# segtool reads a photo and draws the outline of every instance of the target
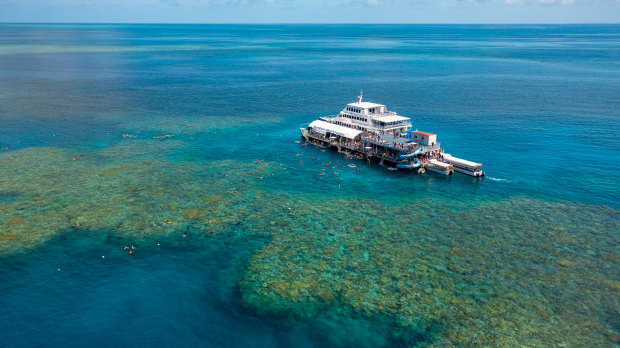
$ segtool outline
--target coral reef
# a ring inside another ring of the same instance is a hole
[[[401,197],[395,200],[361,198],[345,194],[336,199],[330,191],[320,192],[287,191],[278,184],[284,178],[318,177],[316,173],[294,172],[279,162],[222,159],[201,162],[176,159],[183,140],[162,141],[136,138],[85,153],[78,159],[71,149],[36,147],[1,153],[0,188],[0,254],[5,256],[26,251],[64,233],[78,234],[82,231],[107,231],[121,240],[133,241],[185,231],[206,238],[226,238],[238,236],[267,243],[245,261],[235,260],[234,275],[246,306],[262,314],[283,314],[292,320],[306,322],[319,317],[335,317],[373,328],[374,345],[392,344],[442,346],[609,346],[619,343],[618,324],[620,264],[618,249],[619,212],[613,208],[560,201],[551,202],[525,197],[514,197],[499,201],[450,201],[440,195],[417,200]],[[339,188],[341,181],[320,178],[325,186]]]
[[[3,154],[1,159],[4,165],[0,172],[4,179],[0,183],[0,191],[10,191],[13,196],[10,200],[0,202],[0,253],[16,253],[37,245],[69,228],[89,230],[113,230],[120,235],[130,238],[153,234],[168,234],[192,225],[195,231],[215,234],[245,218],[248,209],[242,202],[246,201],[257,175],[263,175],[269,164],[264,162],[259,165],[225,160],[214,162],[209,162],[208,166],[179,166],[165,158],[166,153],[174,150],[177,146],[172,142],[144,141],[133,141],[119,144],[85,156],[80,160],[74,160],[75,156],[66,150],[42,147],[28,148]],[[157,152],[161,156],[151,156]]]
[[[380,312],[396,328],[415,333],[413,340],[431,334],[424,342],[429,345],[508,346],[606,345],[617,344],[617,332],[608,316],[617,317],[620,299],[611,281],[619,277],[617,260],[609,259],[617,253],[619,223],[614,209],[563,202],[547,202],[519,197],[460,212],[436,211],[431,203],[425,206],[413,205],[389,206],[377,201],[365,203],[341,200],[320,207],[324,215],[315,214],[312,202],[296,202],[301,215],[296,218],[295,226],[276,233],[272,242],[254,255],[241,285],[247,304],[261,311],[294,313],[298,318],[308,318],[337,307],[345,308],[354,315],[370,318]],[[425,216],[438,216],[428,223],[421,223]]]

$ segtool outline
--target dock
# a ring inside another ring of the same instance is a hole
[[[341,136],[332,134],[326,134],[302,127],[302,136],[308,142],[324,147],[333,149],[348,156],[367,159],[369,161],[374,161],[389,166],[396,167],[400,164],[400,168],[408,168],[404,166],[411,166],[411,170],[421,173],[425,172],[427,168],[441,171],[445,174],[451,174],[455,171],[450,164],[437,162],[437,159],[441,159],[444,151],[438,142],[427,146],[412,142],[411,140],[403,135],[394,134],[378,135],[362,135],[358,138],[350,139],[345,136]],[[416,152],[418,152],[415,158],[409,158],[407,156]],[[415,167],[414,159],[421,164]]]

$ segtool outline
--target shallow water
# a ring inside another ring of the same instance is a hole
[[[90,345],[325,346],[444,346],[448,345],[571,346],[612,346],[620,343],[619,166],[620,72],[620,26],[460,26],[0,25],[0,61],[0,275],[0,321],[4,345]],[[362,89],[365,97],[413,118],[415,128],[436,133],[447,153],[484,163],[487,178],[402,174],[299,142],[299,126],[325,114],[336,113]],[[155,137],[174,134],[163,142]]]

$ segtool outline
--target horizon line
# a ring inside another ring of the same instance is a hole
[[[25,21],[8,22],[0,21],[0,24],[31,24],[35,25],[64,24],[75,24],[77,25],[92,24],[127,25],[147,25],[151,24],[164,25],[251,25],[620,25],[620,22],[572,22],[552,23],[534,22],[508,23],[486,22],[414,22],[360,22],[52,22],[31,22]]]

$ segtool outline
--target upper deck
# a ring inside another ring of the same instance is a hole
[[[397,115],[397,112],[388,111],[385,105],[369,102],[362,102],[362,95],[360,95],[358,102],[350,103],[337,115],[333,116],[322,117],[323,120],[329,122],[342,126],[351,128],[373,134],[386,134],[406,131],[410,130],[412,126],[410,118]]]

